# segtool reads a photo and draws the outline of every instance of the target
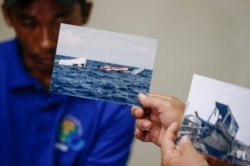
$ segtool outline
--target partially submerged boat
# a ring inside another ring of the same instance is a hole
[[[129,67],[125,67],[117,66],[116,67],[114,66],[106,65],[101,67],[98,69],[105,71],[112,71],[121,72],[130,73],[134,75],[136,75],[142,72],[145,68],[136,68],[132,70],[129,70]]]
[[[137,74],[138,74],[144,70],[146,68],[137,68],[133,70],[129,73],[136,75]]]
[[[85,59],[87,58],[82,57],[81,58],[69,59],[62,59],[58,60],[58,64],[61,65],[71,66],[86,67],[87,60]]]

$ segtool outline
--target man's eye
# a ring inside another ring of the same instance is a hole
[[[37,23],[32,21],[33,22],[28,21],[26,22],[24,22],[22,23],[25,28],[33,29],[34,28],[37,26]]]

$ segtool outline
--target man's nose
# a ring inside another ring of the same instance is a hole
[[[40,33],[39,38],[41,38],[37,40],[39,40],[39,44],[41,49],[48,50],[52,49],[56,47],[58,32],[58,30],[54,30],[56,29],[50,26],[43,26],[40,31]]]

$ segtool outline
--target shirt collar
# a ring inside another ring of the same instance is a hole
[[[9,54],[8,62],[7,62],[10,69],[9,70],[8,78],[9,88],[14,91],[20,89],[30,88],[35,89],[41,93],[39,94],[43,94],[44,98],[46,98],[46,101],[42,104],[45,105],[50,105],[59,102],[65,101],[71,97],[63,95],[56,94],[52,94],[48,92],[43,88],[42,84],[30,75],[25,68],[24,64],[23,64],[21,59],[20,54],[18,47],[18,43],[17,39],[14,39],[9,46],[11,46],[7,49],[10,49]]]
[[[24,64],[22,62],[20,52],[18,48],[18,42],[16,38],[11,42],[10,48],[7,48],[11,50],[9,55],[8,62],[10,73],[8,76],[9,80],[9,87],[14,89],[19,88],[31,86],[38,88],[43,88],[41,84],[34,78],[29,74],[25,68]]]

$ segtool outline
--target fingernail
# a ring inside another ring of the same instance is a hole
[[[142,122],[143,130],[147,129],[149,125],[150,125],[148,121],[145,121],[143,124]]]
[[[146,99],[144,98],[148,97],[144,94],[143,93],[139,93],[139,97],[142,99]]]
[[[184,143],[191,143],[191,141],[189,137],[190,136],[185,135],[181,138],[181,142]]]
[[[150,132],[150,130],[148,129],[141,129],[145,132]]]

